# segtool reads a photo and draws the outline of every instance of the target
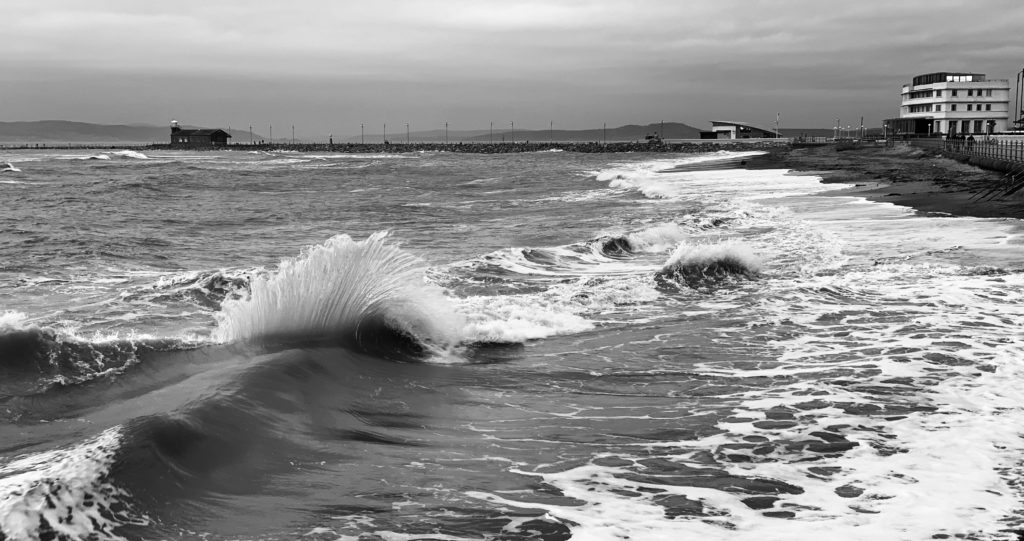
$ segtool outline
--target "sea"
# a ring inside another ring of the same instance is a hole
[[[754,166],[759,150],[684,154],[535,152],[515,154],[84,150],[0,150],[0,184],[0,541],[148,539],[357,541],[470,540],[1018,540],[1024,525],[1024,221],[935,215],[864,199],[844,185],[824,183],[813,174]]]

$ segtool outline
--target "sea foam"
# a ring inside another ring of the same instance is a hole
[[[425,266],[421,260],[387,241],[387,233],[379,232],[362,241],[356,241],[346,235],[338,235],[319,245],[306,249],[300,256],[284,260],[275,273],[254,278],[250,285],[251,293],[245,298],[225,301],[219,314],[218,338],[223,341],[308,338],[359,341],[362,333],[382,325],[427,346],[444,347],[458,343],[463,322],[441,288],[425,283]]]
[[[127,494],[121,489],[109,483],[106,478],[122,437],[120,427],[115,427],[104,432],[89,441],[68,449],[50,451],[18,458],[0,466],[0,538],[12,539],[124,539],[112,531],[116,525],[127,522],[137,522],[139,520],[125,515]]]

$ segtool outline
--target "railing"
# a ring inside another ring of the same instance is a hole
[[[964,157],[978,157],[1024,164],[1024,141],[1004,141],[980,138],[976,140],[954,139],[946,139],[943,143],[943,150],[954,154],[958,154]]]

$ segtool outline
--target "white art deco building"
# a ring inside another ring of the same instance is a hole
[[[1004,79],[987,80],[984,74],[939,72],[915,76],[911,84],[902,86],[902,100],[899,125],[904,132],[955,134],[981,134],[1002,132],[1008,130],[1009,104],[1009,81]]]

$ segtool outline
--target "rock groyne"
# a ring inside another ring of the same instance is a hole
[[[233,144],[226,146],[198,146],[188,147],[166,144],[148,145],[142,148],[152,150],[173,150],[186,148],[190,150],[284,151],[311,152],[371,153],[450,152],[489,154],[544,152],[556,151],[587,153],[656,152],[705,152],[719,150],[745,150],[771,148],[790,144],[788,139],[763,141],[737,141],[709,140],[705,142],[688,141],[684,142],[613,142],[609,143],[591,142],[521,142],[484,143],[474,142],[442,143],[338,143],[334,144],[316,143]]]

